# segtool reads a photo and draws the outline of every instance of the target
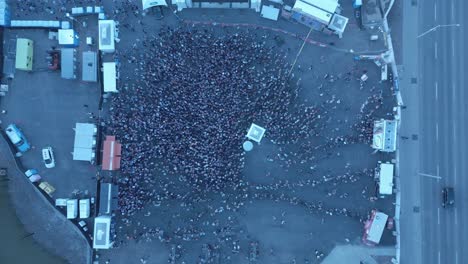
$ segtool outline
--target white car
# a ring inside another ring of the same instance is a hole
[[[55,160],[52,148],[49,146],[42,149],[42,157],[46,168],[54,168],[55,166]]]

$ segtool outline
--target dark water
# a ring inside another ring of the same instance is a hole
[[[7,183],[4,178],[0,178],[0,264],[28,264],[32,263],[39,264],[60,264],[65,263],[65,261],[51,254],[44,249],[37,243],[34,240],[30,234],[26,231],[17,217],[14,209],[10,203],[7,188]]]

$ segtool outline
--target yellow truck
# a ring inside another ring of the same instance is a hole
[[[52,193],[56,192],[55,191],[55,188],[50,184],[47,182],[42,182],[39,184],[39,188],[46,192],[50,197],[52,197]]]
[[[33,57],[33,44],[34,44],[32,40],[24,38],[19,38],[17,39],[16,48],[16,58],[15,65],[16,69],[26,71],[32,71]]]

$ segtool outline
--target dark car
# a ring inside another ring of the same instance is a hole
[[[442,191],[442,206],[445,208],[454,206],[454,189],[451,187],[444,187]]]

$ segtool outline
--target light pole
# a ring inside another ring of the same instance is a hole
[[[72,17],[70,13],[66,13],[66,15],[65,13],[66,17],[74,21],[77,21],[78,22],[73,16]]]
[[[388,18],[387,17],[389,13],[393,6],[395,0],[391,0],[391,1],[388,8],[385,13],[384,16],[384,20]]]
[[[437,30],[438,28],[447,27],[458,27],[461,25],[459,24],[447,24],[443,25],[438,25],[432,28],[417,36],[417,38],[419,38],[425,36],[425,35]]]
[[[65,16],[71,20],[72,20],[72,25],[73,30],[74,29],[74,25],[77,24],[78,24],[79,27],[82,28],[82,26],[79,21],[75,18],[69,13],[66,13]],[[73,22],[77,22],[75,23],[73,23]]]

